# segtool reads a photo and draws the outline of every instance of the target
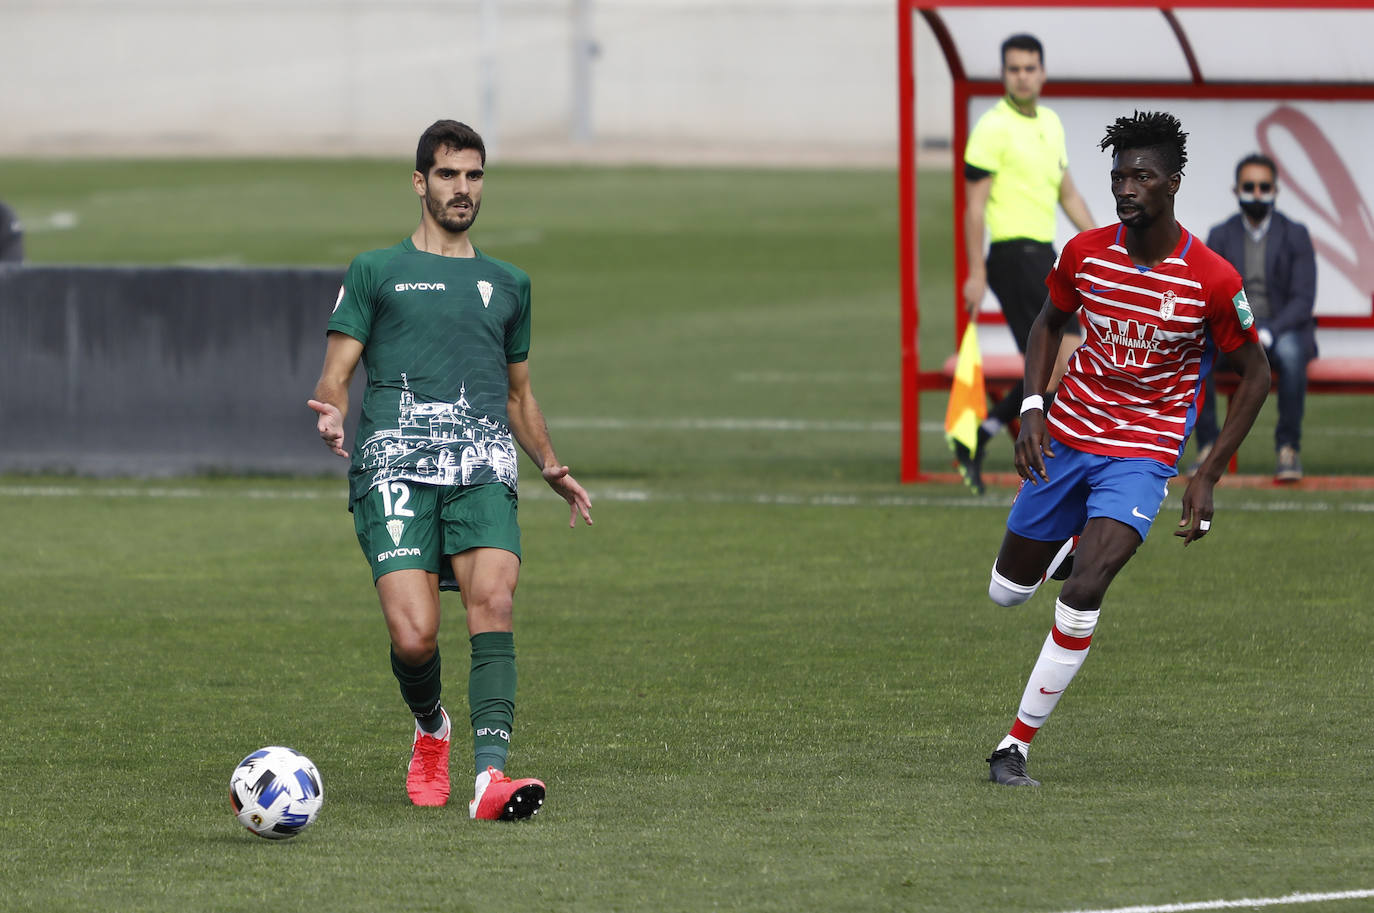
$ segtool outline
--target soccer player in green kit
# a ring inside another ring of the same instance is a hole
[[[421,202],[421,223],[411,236],[390,248],[360,254],[350,265],[330,319],[324,367],[309,405],[317,414],[317,431],[330,450],[345,458],[343,423],[351,378],[360,360],[368,378],[350,466],[350,504],[358,539],[369,561],[390,638],[392,668],[416,723],[406,786],[412,802],[424,806],[445,805],[449,796],[450,719],[440,700],[440,589],[460,590],[471,643],[469,701],[477,776],[469,809],[471,818],[509,820],[531,817],[544,802],[545,784],[533,778],[513,780],[505,775],[516,689],[512,607],[520,566],[516,442],[541,469],[544,480],[570,504],[570,526],[592,522],[590,497],[555,455],[541,410],[531,390],[528,360],[530,337],[530,280],[524,272],[477,250],[467,235],[481,207],[485,152],[481,137],[465,124],[441,119],[420,136],[412,184]]]

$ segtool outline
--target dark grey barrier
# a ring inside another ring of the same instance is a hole
[[[210,472],[245,473],[344,474],[347,462],[326,451],[314,430],[314,414],[305,405],[319,374],[325,346],[325,326],[337,296],[343,270],[299,269],[156,268],[0,266],[0,471],[77,473],[85,475],[160,476]],[[363,381],[361,366],[354,380],[347,440],[351,443]]]

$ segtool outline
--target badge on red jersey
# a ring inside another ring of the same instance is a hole
[[[1176,294],[1171,290],[1166,290],[1162,296],[1160,311],[1161,320],[1168,322],[1172,317],[1175,310],[1175,304]]]

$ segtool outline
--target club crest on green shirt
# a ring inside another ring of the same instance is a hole
[[[1243,288],[1233,297],[1233,302],[1240,325],[1243,330],[1248,330],[1253,326],[1254,320],[1252,311]]]

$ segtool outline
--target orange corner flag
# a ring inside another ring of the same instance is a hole
[[[963,443],[971,453],[977,447],[977,429],[987,415],[986,397],[982,362],[977,338],[976,323],[971,320],[967,325],[959,350],[945,421],[946,441]]]

